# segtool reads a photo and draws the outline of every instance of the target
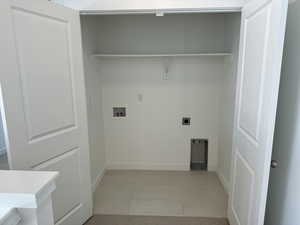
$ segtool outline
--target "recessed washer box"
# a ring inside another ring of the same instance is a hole
[[[126,117],[126,107],[113,107],[113,117]]]

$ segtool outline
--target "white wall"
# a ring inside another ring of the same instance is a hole
[[[300,218],[299,210],[300,194],[300,181],[299,177],[300,165],[300,153],[299,149],[300,143],[300,66],[299,62],[300,54],[300,2],[296,0],[296,3],[291,4],[289,8],[284,53],[283,64],[280,87],[274,142],[273,153],[273,159],[279,160],[279,165],[276,169],[272,169],[271,172],[265,225],[292,225],[299,224]]]
[[[98,70],[97,63],[90,56],[95,47],[96,36],[94,36],[92,31],[95,29],[93,22],[88,20],[88,18],[82,19],[83,47],[84,55],[83,53],[84,60],[84,64],[86,83],[87,108],[88,118],[88,128],[89,136],[91,167],[91,177],[93,189],[97,186],[97,184],[100,180],[105,170],[105,158],[104,129],[102,109],[102,85],[100,77],[98,74]]]
[[[218,158],[218,132],[220,97],[220,85],[224,71],[224,59],[216,57],[199,57],[201,58],[177,59],[172,61],[168,80],[162,80],[163,67],[160,59],[120,60],[102,61],[100,71],[103,81],[103,103],[106,144],[107,164],[109,168],[152,169],[172,169],[185,170],[189,169],[190,151],[190,138],[205,138],[209,139],[208,169],[216,171]],[[128,109],[126,118],[112,118],[112,110],[113,106],[124,106]],[[181,125],[181,121],[184,116],[191,117],[191,126],[186,127]],[[139,102],[138,95],[142,96],[143,100]]]
[[[153,15],[105,16],[94,16],[93,20],[98,24],[95,33],[98,37],[97,49],[94,52],[111,53],[157,53],[206,52],[211,52],[209,53],[224,51],[225,43],[224,34],[225,36],[224,18],[224,14],[187,14],[183,15],[173,14],[169,14],[162,17],[157,17]]]
[[[190,138],[209,138],[209,159],[208,166],[210,170],[216,170],[218,166],[218,145],[220,106],[221,88],[224,77],[224,57],[201,57],[199,58],[184,58],[173,59],[170,66],[169,80],[163,80],[163,61],[159,59],[102,59],[98,61],[98,75],[102,78],[104,124],[106,157],[108,168],[154,169],[188,169],[190,157]],[[152,15],[138,16],[106,16],[90,17],[91,22],[95,25],[94,33],[97,37],[97,45],[93,53],[163,53],[194,52],[223,52],[225,48],[225,17],[221,14],[192,14],[188,15],[169,15],[162,17],[156,17]],[[128,115],[126,118],[112,118],[112,110],[113,106],[126,106]],[[181,118],[189,115],[192,119],[192,124],[189,128],[181,126]],[[143,100],[139,101],[138,96],[142,96]]]
[[[234,111],[235,97],[236,85],[237,67],[239,48],[240,16],[240,14],[232,14],[225,17],[225,46],[228,52],[232,52],[232,57],[227,57],[225,63],[225,71],[223,76],[221,101],[220,113],[219,136],[219,151],[218,174],[221,181],[226,190],[229,190],[231,165],[232,149],[233,127]]]
[[[234,67],[230,66],[237,57],[196,57],[171,59],[168,80],[163,80],[164,60],[160,59],[95,59],[90,56],[86,58],[86,64],[94,70],[89,72],[91,90],[89,95],[97,106],[102,100],[102,112],[94,113],[91,118],[103,116],[104,132],[100,122],[95,124],[94,119],[90,119],[90,130],[94,128],[93,133],[104,134],[105,140],[101,139],[95,146],[105,145],[107,168],[146,169],[175,169],[184,170],[189,169],[190,155],[190,138],[209,138],[209,159],[208,166],[209,170],[219,170],[224,178],[229,180],[231,149],[231,138],[230,127],[234,97]],[[223,14],[191,14],[189,15],[169,15],[162,17],[156,17],[152,15],[138,16],[83,16],[83,24],[89,28],[87,38],[91,39],[86,56],[92,53],[157,53],[204,52],[212,52],[237,51],[235,41],[234,34],[226,34],[226,32],[236,32],[240,26],[235,26],[239,18],[230,20]],[[95,177],[99,168],[99,156],[103,156],[103,152],[99,153],[97,148],[93,148],[91,153],[92,163],[92,176]],[[127,118],[112,118],[112,109],[116,106],[127,106]],[[185,127],[180,124],[183,116],[192,117],[191,126]],[[224,123],[220,123],[220,118],[225,119]],[[221,142],[223,148],[219,148]]]

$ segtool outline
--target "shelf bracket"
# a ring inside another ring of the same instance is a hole
[[[163,70],[164,68],[163,76],[163,80],[168,80],[169,78],[169,73],[171,61],[171,57],[163,57]]]

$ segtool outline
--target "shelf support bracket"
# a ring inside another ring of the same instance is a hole
[[[163,75],[163,80],[168,80],[169,78],[169,73],[171,61],[171,57],[163,57],[163,66],[164,70]]]

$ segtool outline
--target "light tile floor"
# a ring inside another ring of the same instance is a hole
[[[101,182],[94,193],[94,214],[129,215],[145,215],[168,216],[186,216],[209,217],[226,217],[227,201],[227,196],[215,172],[181,171],[141,171],[111,170],[106,172]]]

